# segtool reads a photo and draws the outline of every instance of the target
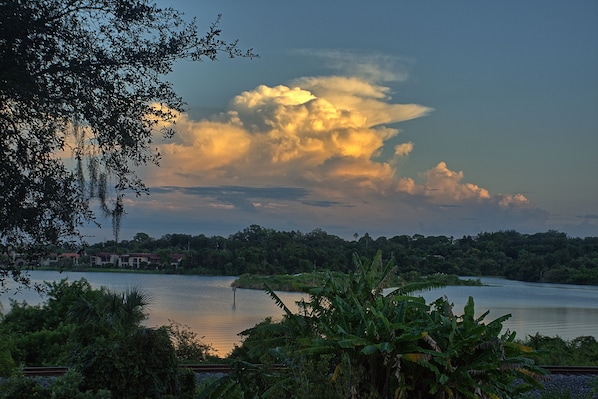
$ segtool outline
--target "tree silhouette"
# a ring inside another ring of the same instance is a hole
[[[160,155],[152,143],[158,130],[165,138],[174,135],[173,129],[162,127],[184,109],[182,100],[165,78],[177,60],[215,60],[220,53],[232,57],[255,57],[251,50],[241,51],[236,41],[228,42],[220,39],[219,16],[204,34],[200,34],[194,20],[186,21],[180,12],[172,8],[160,8],[150,0],[123,1],[119,0],[30,0],[0,2],[0,135],[0,235],[1,253],[11,250],[22,252],[33,244],[40,246],[59,243],[64,240],[77,240],[81,223],[96,221],[90,201],[97,200],[103,213],[112,219],[116,241],[123,212],[123,195],[128,190],[138,195],[148,191],[136,172],[143,165],[159,163]],[[0,282],[12,275],[16,268],[7,259],[0,261]]]

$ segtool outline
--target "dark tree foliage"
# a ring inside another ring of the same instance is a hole
[[[149,296],[140,290],[132,288],[124,292],[112,292],[105,288],[93,289],[85,279],[68,283],[67,278],[57,282],[46,282],[48,299],[40,305],[33,306],[12,301],[10,311],[4,316],[0,315],[0,376],[7,377],[19,366],[47,366],[66,365],[79,376],[77,390],[98,392],[109,389],[110,395],[101,397],[124,398],[156,398],[183,397],[182,390],[188,395],[194,390],[194,379],[183,386],[178,379],[184,375],[179,369],[178,351],[181,350],[200,358],[210,350],[208,345],[201,346],[197,337],[184,328],[163,327],[149,328],[142,325],[146,317]],[[69,394],[58,395],[57,387],[52,387],[52,397],[80,397]],[[171,339],[177,339],[175,348]],[[17,397],[38,397],[27,395]]]
[[[47,301],[39,305],[30,305],[25,302],[19,303],[13,300],[8,313],[0,318],[0,336],[12,345],[12,350],[5,351],[18,364],[23,364],[33,366],[54,366],[58,364],[64,364],[68,352],[67,341],[73,332],[73,324],[66,321],[72,307],[80,301],[95,301],[103,295],[103,290],[93,290],[90,284],[83,279],[69,283],[66,278],[58,282],[46,282]]]
[[[165,78],[177,60],[215,60],[220,53],[230,57],[254,57],[253,52],[238,49],[237,41],[227,42],[220,39],[219,16],[205,33],[200,34],[194,20],[186,21],[180,12],[172,8],[160,8],[149,0],[0,0],[0,197],[0,253],[9,253],[30,244],[46,245],[77,238],[80,223],[95,220],[90,201],[97,199],[101,208],[112,220],[117,242],[120,221],[123,211],[123,196],[126,191],[145,193],[147,189],[136,173],[138,167],[159,161],[160,155],[152,142],[157,132],[168,138],[174,131],[162,127],[183,109],[183,101]],[[13,266],[6,259],[0,263],[0,281],[4,282]],[[73,157],[74,163],[64,162]]]
[[[498,276],[516,280],[598,285],[598,237],[575,238],[555,231],[531,234],[524,234],[513,231],[501,231],[457,238],[442,236],[403,235],[373,239],[367,234],[352,241],[348,241],[319,229],[306,233],[295,231],[279,231],[254,225],[227,237],[180,234],[168,234],[156,240],[143,233],[137,234],[133,240],[120,242],[118,249],[122,252],[152,252],[160,254],[176,253],[183,254],[185,258],[179,268],[170,272],[215,275],[240,275],[245,273],[266,275],[279,274],[292,274],[326,270],[348,272],[353,270],[352,253],[359,253],[365,260],[381,251],[385,260],[396,259],[398,273],[408,280],[437,273],[442,273],[466,276]],[[91,246],[88,250],[89,255],[99,252],[114,251],[116,247],[114,241]]]

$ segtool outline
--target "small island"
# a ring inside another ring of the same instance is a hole
[[[311,288],[322,287],[329,278],[342,279],[349,279],[348,275],[338,272],[312,272],[306,273],[264,276],[260,275],[244,274],[238,277],[231,285],[231,287],[249,289],[264,289],[266,286],[274,291],[299,292],[306,292]],[[480,279],[461,278],[460,276],[438,273],[427,276],[420,276],[416,273],[408,273],[403,276],[395,275],[386,282],[383,288],[388,288],[397,287],[411,283],[429,283],[435,286],[482,286]]]

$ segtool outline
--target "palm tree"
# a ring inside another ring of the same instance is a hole
[[[83,343],[99,336],[116,336],[129,335],[134,332],[140,327],[140,323],[147,317],[146,310],[151,297],[138,288],[132,288],[122,292],[113,292],[102,289],[99,295],[91,299],[83,298],[72,308],[69,317],[77,326],[76,332],[80,332]]]
[[[167,328],[159,328],[155,329],[142,326],[141,322],[146,318],[146,310],[150,297],[140,289],[133,288],[123,292],[112,292],[102,289],[95,298],[82,299],[72,309],[69,317],[76,326],[70,340],[72,348],[71,366],[83,375],[83,388],[90,390],[109,389],[113,398],[120,399],[155,397],[169,397],[178,391],[178,361]]]

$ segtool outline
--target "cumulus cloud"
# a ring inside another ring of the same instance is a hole
[[[422,182],[418,184],[413,178],[402,178],[398,184],[398,190],[420,198],[424,198],[431,203],[440,204],[444,207],[461,207],[465,205],[476,206],[474,205],[492,206],[504,210],[525,210],[534,209],[535,205],[526,197],[522,194],[499,194],[491,195],[489,191],[474,183],[463,182],[464,172],[450,170],[445,162],[439,162],[435,167],[420,174]]]
[[[228,110],[208,120],[193,121],[183,114],[176,121],[177,134],[172,142],[160,145],[160,149],[164,156],[162,167],[156,173],[154,184],[192,184],[198,180],[234,184],[247,181],[263,184],[266,178],[270,184],[320,182],[341,178],[368,179],[392,179],[394,170],[390,162],[377,162],[372,160],[381,153],[387,141],[398,135],[399,131],[386,125],[423,116],[430,112],[430,108],[416,104],[392,104],[388,100],[386,87],[375,85],[357,78],[334,77],[303,78],[288,86],[282,85],[271,87],[263,85],[237,95],[231,102]],[[407,142],[396,155],[404,157],[413,146]]]
[[[293,83],[307,89],[330,102],[340,109],[344,109],[368,117],[364,122],[370,127],[379,125],[399,122],[419,118],[431,112],[431,108],[416,104],[392,104],[388,102],[390,98],[388,94],[389,88],[371,84],[358,78],[336,76],[334,77],[321,78],[315,77],[298,79]]]
[[[172,204],[172,197],[185,204],[178,212],[182,214],[195,213],[214,218],[222,212],[235,211],[240,223],[267,223],[267,215],[275,220],[305,221],[307,214],[321,228],[323,219],[335,226],[346,224],[348,216],[360,222],[388,224],[391,219],[418,231],[446,220],[461,221],[473,225],[492,216],[504,221],[522,220],[521,215],[537,220],[546,217],[522,194],[492,194],[485,188],[466,180],[464,171],[452,171],[444,161],[414,177],[400,177],[399,167],[414,150],[414,142],[400,142],[400,133],[394,124],[425,116],[433,110],[423,105],[394,103],[389,95],[389,88],[357,76],[302,77],[286,85],[270,86],[262,85],[239,94],[232,99],[227,110],[208,119],[193,120],[183,113],[176,120],[177,135],[169,142],[159,145],[164,157],[160,168],[154,169],[145,181],[154,188],[155,199],[151,206],[159,207],[161,203]],[[250,219],[259,215],[259,220]]]
[[[444,200],[448,199],[452,199],[457,201],[473,199],[487,199],[491,197],[487,190],[482,188],[477,185],[469,183],[461,183],[464,176],[463,171],[455,172],[449,169],[445,162],[439,162],[435,168],[429,170],[424,173],[426,183],[424,190],[429,196],[440,198]]]
[[[395,155],[400,157],[405,156],[412,152],[415,145],[411,142],[406,142],[408,143],[404,143],[397,145],[394,147],[395,151]]]

